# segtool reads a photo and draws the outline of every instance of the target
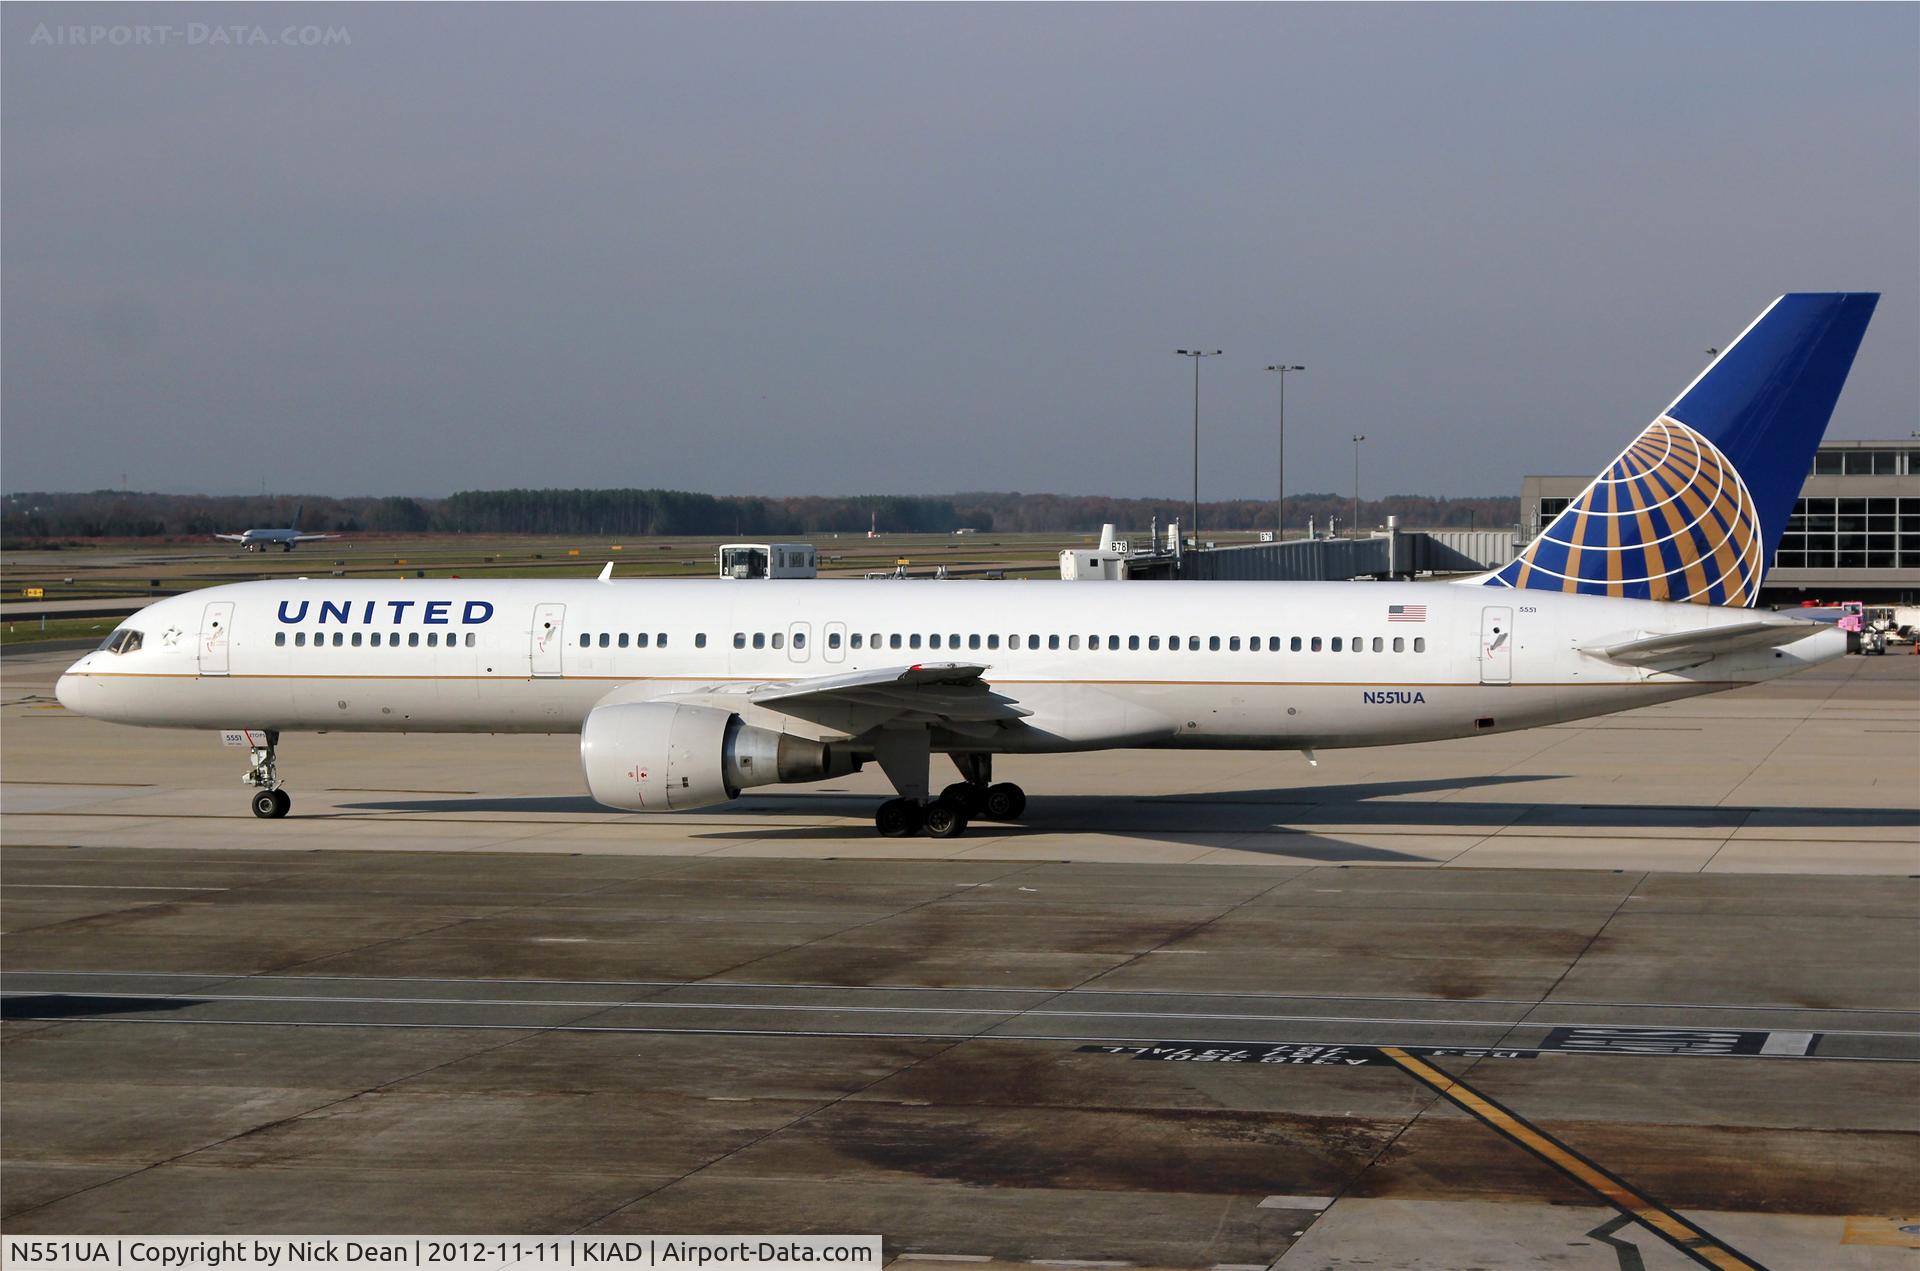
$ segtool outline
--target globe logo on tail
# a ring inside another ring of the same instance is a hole
[[[1488,580],[1489,584],[1529,589],[1734,606],[1749,606],[1758,596],[1764,574],[1763,535],[1753,496],[1733,464],[1701,432],[1665,415],[1649,426],[1523,553]]]

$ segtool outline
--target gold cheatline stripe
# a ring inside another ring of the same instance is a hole
[[[1381,1051],[1401,1069],[1477,1119],[1578,1182],[1694,1260],[1712,1268],[1766,1271],[1764,1267],[1645,1195],[1508,1110],[1431,1065],[1396,1047],[1381,1047]]]

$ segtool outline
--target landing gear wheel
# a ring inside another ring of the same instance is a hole
[[[276,818],[284,817],[289,813],[291,801],[290,797],[284,789],[276,789],[271,792],[275,803],[275,810],[272,815]]]
[[[1026,797],[1023,790],[1014,783],[998,783],[987,788],[982,799],[982,813],[986,819],[1001,821],[1015,820],[1021,817],[1026,807]]]
[[[965,810],[958,802],[944,797],[927,806],[924,813],[924,828],[929,836],[942,839],[956,837],[964,833],[967,825],[967,815]]]
[[[950,785],[943,789],[940,795],[940,800],[949,802],[960,808],[967,817],[979,816],[984,806],[984,789],[967,782],[958,782]]]
[[[912,836],[920,830],[924,819],[920,806],[913,800],[897,798],[882,803],[876,813],[875,821],[877,830],[882,836],[899,838]]]
[[[280,801],[275,797],[279,792],[270,790],[260,790],[253,795],[250,802],[253,814],[260,818],[274,818],[282,815]]]

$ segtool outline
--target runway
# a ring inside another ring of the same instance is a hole
[[[1920,1011],[1683,1003],[1550,1002],[1219,993],[756,983],[535,981],[305,976],[209,976],[183,973],[23,972],[6,976],[5,1016],[12,1020],[76,1019],[299,1027],[448,1028],[694,1034],[722,1036],[889,1037],[944,1040],[1009,1039],[1127,1044],[1183,1042],[1191,1039],[1265,1045],[1440,1047],[1461,1050],[1731,1056],[1744,1044],[1754,1057],[1920,1063]]]

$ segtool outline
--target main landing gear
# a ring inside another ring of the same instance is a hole
[[[276,751],[278,731],[268,730],[264,732],[265,747],[255,745],[250,752],[250,766],[242,781],[257,788],[250,800],[251,810],[256,817],[272,819],[285,818],[290,808],[290,796],[280,786],[277,773]]]
[[[930,757],[926,729],[887,731],[876,744],[876,758],[901,796],[884,802],[875,813],[876,830],[885,837],[910,837],[923,831],[932,838],[952,838],[964,833],[970,820],[1006,821],[1019,819],[1026,807],[1026,796],[1019,786],[1011,783],[992,783],[990,754],[954,754],[950,756],[965,780],[947,786],[936,799],[927,799],[926,767]]]

